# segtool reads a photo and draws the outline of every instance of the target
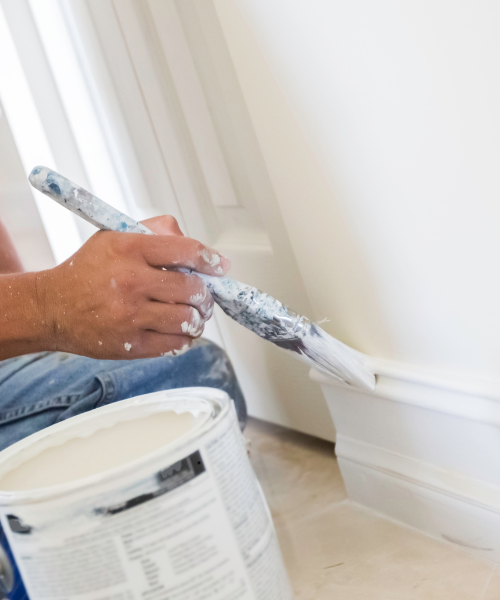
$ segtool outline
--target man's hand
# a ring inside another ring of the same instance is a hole
[[[143,222],[159,236],[103,231],[96,233],[67,261],[50,270],[16,276],[34,278],[28,286],[34,286],[35,299],[28,320],[43,324],[40,335],[34,329],[31,349],[9,353],[9,356],[39,350],[60,350],[96,358],[115,359],[145,358],[178,353],[188,349],[193,339],[201,335],[206,321],[213,313],[213,299],[201,279],[193,274],[184,274],[171,269],[186,268],[210,275],[220,276],[226,273],[230,265],[227,259],[193,239],[184,237],[173,217],[159,217]]]

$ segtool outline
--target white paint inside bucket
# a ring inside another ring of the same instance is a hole
[[[78,480],[123,466],[171,443],[195,429],[207,419],[207,413],[195,414],[188,412],[161,411],[138,417],[130,418],[109,424],[104,421],[101,428],[94,427],[92,432],[75,430],[73,436],[68,438],[66,431],[63,442],[56,434],[48,448],[45,440],[39,443],[40,449],[30,448],[30,457],[6,470],[0,478],[0,491],[21,491],[45,488]]]

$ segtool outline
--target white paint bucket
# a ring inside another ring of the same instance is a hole
[[[266,502],[248,459],[232,401],[224,392],[210,388],[186,388],[145,395],[106,406],[51,426],[0,452],[0,521],[4,535],[0,562],[3,566],[3,585],[11,600],[27,597],[35,600],[290,600],[292,595]]]

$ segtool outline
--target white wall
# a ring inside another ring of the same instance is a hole
[[[313,377],[321,382],[337,431],[337,454],[350,499],[437,538],[500,563],[500,335],[500,166],[500,4],[474,0],[368,1],[214,0],[302,275],[317,317],[330,316],[329,331],[362,351],[377,356],[377,386],[373,394],[342,387],[313,372]]]
[[[214,0],[289,233],[317,317],[330,317],[329,331],[366,353],[447,373],[500,380],[500,279],[497,275],[500,255],[500,35],[500,5],[490,2],[438,0],[430,1],[383,1],[355,0],[351,2],[268,0]]]

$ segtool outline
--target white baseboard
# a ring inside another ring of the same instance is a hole
[[[493,486],[452,473],[429,464],[402,456],[392,452],[338,435],[336,450],[349,497],[354,501],[392,519],[410,526],[433,537],[452,543],[500,563],[500,486]]]
[[[403,403],[410,404],[435,411],[462,417],[476,421],[494,424],[500,426],[500,381],[487,381],[459,374],[444,374],[406,364],[380,359],[375,362],[376,388],[372,395]],[[323,385],[354,393],[360,391],[341,383],[311,368],[309,377]]]
[[[377,386],[372,394],[341,385],[315,372],[310,375],[321,384],[337,430],[336,451],[349,496],[352,500],[394,520],[401,522],[436,538],[449,542],[500,563],[500,384],[440,376],[403,365],[385,362],[377,367]]]

